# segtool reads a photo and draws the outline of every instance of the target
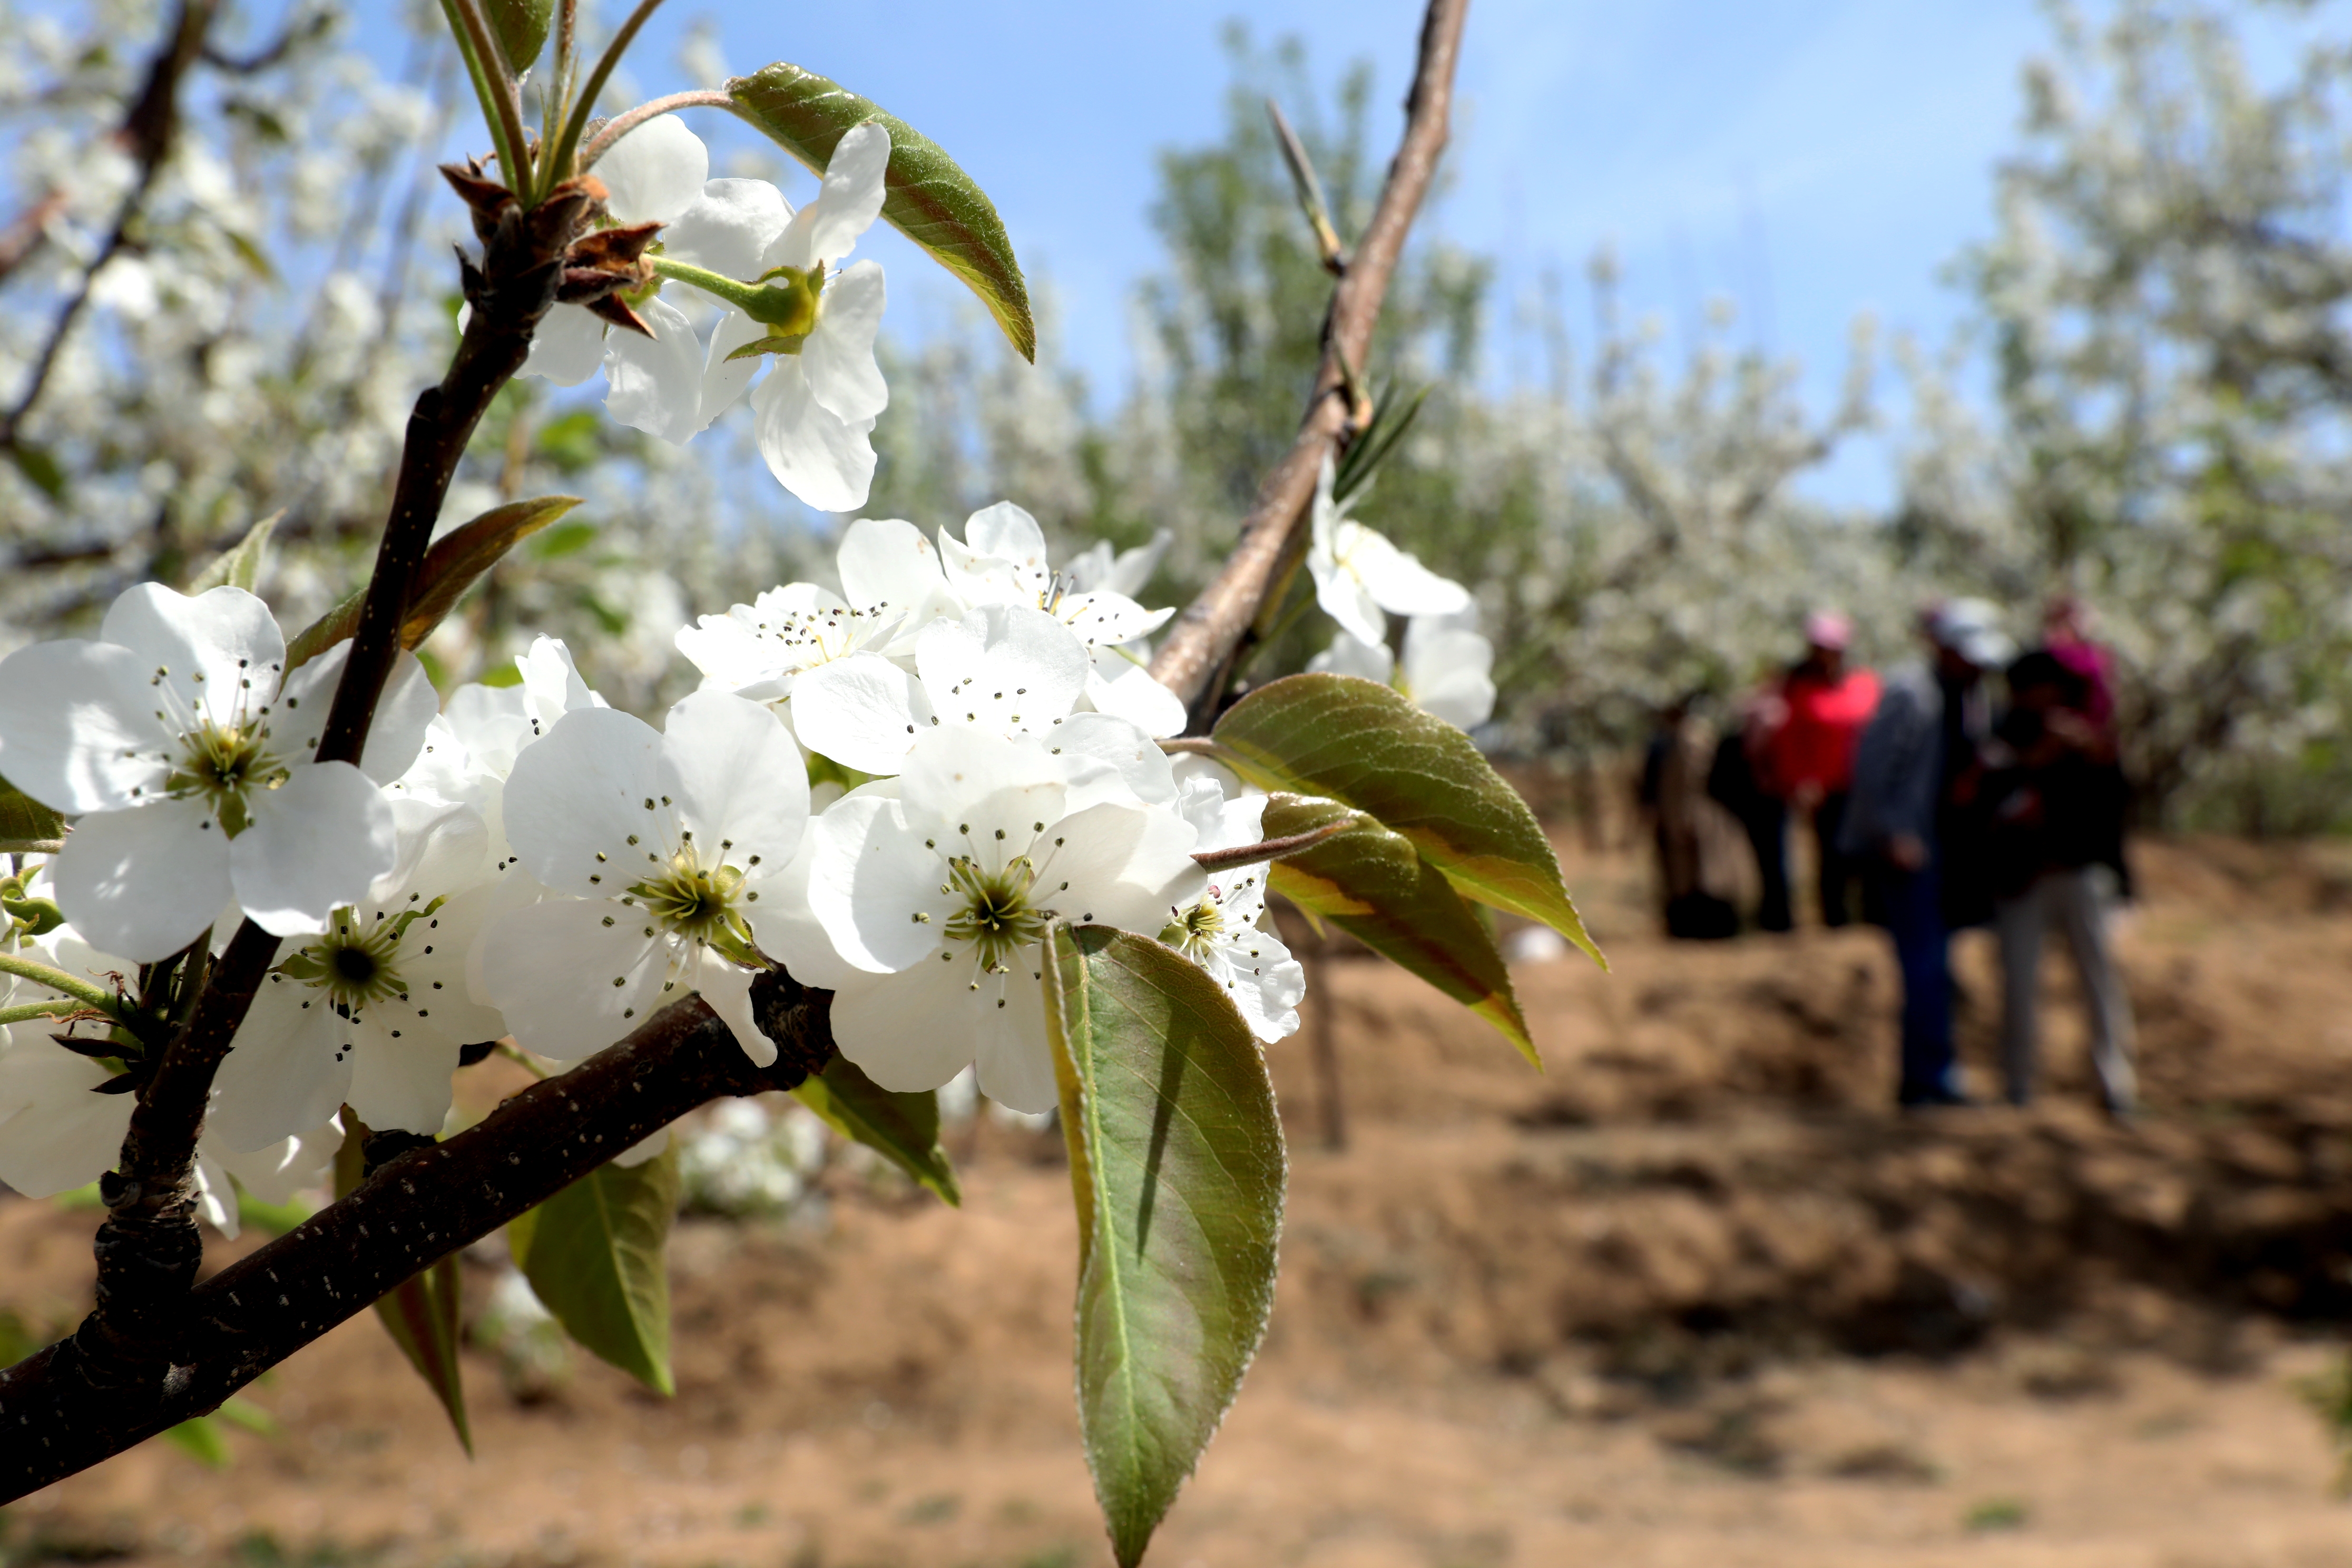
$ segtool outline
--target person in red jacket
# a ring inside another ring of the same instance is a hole
[[[1873,671],[1844,666],[1853,628],[1845,616],[1821,610],[1805,618],[1806,654],[1780,683],[1785,717],[1770,738],[1769,778],[1797,817],[1811,822],[1817,852],[1819,900],[1825,925],[1839,928],[1851,921],[1850,893],[1858,882],[1858,866],[1839,848],[1859,736],[1878,705],[1881,685]]]

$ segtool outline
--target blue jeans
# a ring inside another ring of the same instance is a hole
[[[1952,1043],[1952,985],[1948,962],[1949,935],[1940,904],[1940,878],[1934,860],[1917,872],[1906,872],[1882,863],[1872,869],[1878,885],[1878,905],[1893,944],[1903,984],[1898,1100],[1906,1101],[1947,1096],[1958,1090]]]

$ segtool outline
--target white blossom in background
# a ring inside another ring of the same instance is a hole
[[[1296,1008],[1306,994],[1305,971],[1273,931],[1265,910],[1266,867],[1264,863],[1208,873],[1201,897],[1179,911],[1163,937],[1227,990],[1255,1036],[1269,1044],[1296,1032],[1300,1024]],[[1261,842],[1264,794],[1228,796],[1214,778],[1195,775],[1181,784],[1177,810],[1196,828],[1198,851],[1237,847]]]
[[[1380,533],[1350,517],[1332,500],[1334,468],[1328,455],[1320,471],[1312,507],[1308,563],[1320,607],[1359,641],[1368,645],[1385,645],[1387,612],[1412,616],[1456,614],[1471,607],[1469,594],[1461,584],[1437,575]]]
[[[767,708],[723,691],[701,691],[671,708],[662,732],[614,709],[574,709],[520,754],[505,786],[505,830],[522,868],[555,896],[500,916],[479,938],[477,964],[487,994],[524,1049],[561,1061],[603,1049],[666,1002],[698,990],[756,1064],[772,1062],[776,1047],[757,1027],[749,998],[765,894],[799,852],[809,816],[806,774],[791,736]]]
[[[851,793],[813,824],[805,897],[838,959],[828,971],[816,954],[796,952],[784,960],[803,981],[834,989],[833,1032],[840,1051],[882,1087],[908,1091],[936,1089],[972,1065],[983,1093],[1021,1111],[1044,1112],[1056,1100],[1045,1028],[1041,942],[1055,921],[1100,922],[1153,935],[1200,896],[1204,879],[1191,857],[1197,831],[1171,809],[1147,805],[1096,761],[1057,757],[1036,742],[968,724],[924,730],[897,780]]]
[[[370,1129],[437,1134],[446,1118],[461,1046],[497,1039],[508,1031],[499,1014],[470,996],[466,961],[494,894],[488,828],[474,809],[415,797],[395,798],[400,860],[356,906],[338,910],[320,936],[285,956],[269,973],[216,1078],[218,1099],[207,1132],[228,1150],[256,1150],[331,1118],[347,1102]]]
[[[0,662],[0,771],[28,795],[79,820],[52,871],[59,906],[89,941],[143,963],[166,957],[199,936],[231,901],[273,935],[315,934],[336,906],[356,900],[394,861],[393,814],[375,779],[357,765],[310,760],[339,665],[322,658],[281,686],[286,640],[265,604],[244,590],[223,586],[192,598],[148,583],[127,590],[108,611],[98,639],[33,644]],[[406,770],[431,718],[431,689],[413,658],[404,656],[382,700],[364,764],[386,779]]]

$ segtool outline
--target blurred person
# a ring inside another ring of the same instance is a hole
[[[2017,1106],[2031,1102],[2036,1074],[2042,933],[2054,923],[2066,942],[2084,996],[2094,1065],[2106,1110],[2117,1118],[2133,1115],[2137,1098],[2132,1012],[2109,942],[2108,869],[2122,870],[2122,825],[2128,798],[2110,729],[2088,715],[2096,694],[2093,682],[2053,647],[2030,651],[2009,667],[2010,706],[1996,730],[1997,764],[1987,775],[1983,791],[1996,894],[1995,921],[2003,973],[2002,1056],[2007,1098]]]
[[[1736,726],[1718,741],[1706,780],[1706,794],[1730,815],[1745,833],[1758,873],[1759,888],[1757,925],[1765,931],[1782,932],[1791,930],[1793,922],[1786,858],[1787,809],[1769,775],[1771,741],[1786,721],[1787,710],[1780,678],[1766,679],[1738,704]]]
[[[2084,699],[2074,710],[2101,731],[2111,731],[2115,710],[2112,653],[2091,637],[2095,619],[2089,608],[2071,594],[2053,595],[2045,606],[2042,626],[2042,648],[2083,682]]]
[[[1662,710],[1645,752],[1638,790],[1639,805],[1653,826],[1666,935],[1677,939],[1722,940],[1738,934],[1738,917],[1730,897],[1736,887],[1730,821],[1705,789],[1713,740],[1706,725],[1693,715],[1698,694],[1679,698]]]
[[[1906,1108],[1969,1104],[1959,1086],[1952,1050],[1951,931],[1979,921],[1972,892],[1981,857],[1971,852],[1968,823],[1982,768],[1981,748],[1990,734],[1990,710],[1982,678],[2005,665],[2015,649],[1999,628],[1997,609],[1981,599],[1962,599],[1936,605],[1922,618],[1930,658],[1891,673],[1857,746],[1841,847],[1864,861],[1866,905],[1891,938],[1903,987],[1898,1104]]]
[[[1851,920],[1851,898],[1861,868],[1841,846],[1858,741],[1879,702],[1880,682],[1872,670],[1846,668],[1845,656],[1853,632],[1849,618],[1832,611],[1816,611],[1805,619],[1806,653],[1780,682],[1783,720],[1769,739],[1768,775],[1792,814],[1812,826],[1817,856],[1817,894],[1824,926],[1841,928]]]

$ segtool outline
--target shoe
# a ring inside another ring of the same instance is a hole
[[[1898,1108],[1906,1110],[1927,1109],[1969,1108],[1975,1106],[1976,1101],[1961,1091],[1945,1088],[1906,1090],[1898,1095]]]

